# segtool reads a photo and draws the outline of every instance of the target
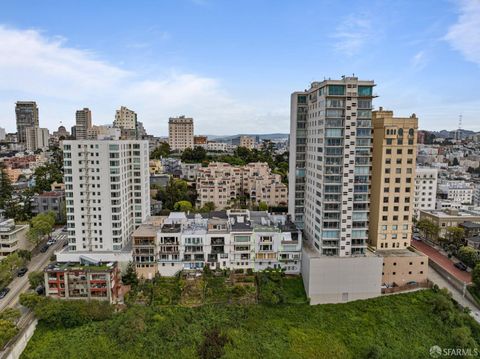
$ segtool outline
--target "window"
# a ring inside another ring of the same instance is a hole
[[[329,85],[328,88],[328,94],[331,95],[345,95],[345,86],[343,85]]]
[[[372,96],[372,86],[358,86],[358,96]]]

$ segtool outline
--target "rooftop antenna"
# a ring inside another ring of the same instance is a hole
[[[459,118],[457,134],[457,140],[461,140],[461,136],[462,120],[462,116],[460,113]]]

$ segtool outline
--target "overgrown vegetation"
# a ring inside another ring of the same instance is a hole
[[[3,258],[0,262],[0,289],[6,287],[15,277],[17,273],[18,269],[24,266],[29,261],[24,257],[23,257],[17,253],[13,253]]]
[[[20,317],[20,311],[16,309],[12,308],[8,308],[0,312],[0,351],[10,339],[14,337],[18,333],[18,329],[16,325],[17,322]]]
[[[197,307],[167,306],[132,306],[103,320],[87,320],[74,326],[62,324],[58,319],[48,319],[62,312],[72,313],[77,311],[77,303],[53,301],[41,319],[34,335],[23,354],[22,358],[185,358],[371,358],[429,358],[429,348],[435,344],[443,348],[477,348],[480,341],[480,327],[468,314],[460,310],[443,291],[427,290],[342,304],[310,306],[306,305],[250,305],[246,306],[228,305],[206,305]]]
[[[301,277],[295,276],[285,276],[284,272],[273,270],[268,270],[266,271],[257,273],[257,281],[259,289],[259,301],[264,304],[270,305],[281,304],[302,304],[307,303],[307,297],[306,297]]]

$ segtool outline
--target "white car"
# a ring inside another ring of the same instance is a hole
[[[56,243],[56,240],[54,238],[51,238],[47,241],[47,245],[50,246]]]

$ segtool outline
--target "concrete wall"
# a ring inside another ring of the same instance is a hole
[[[6,349],[2,352],[0,352],[0,357],[3,359],[18,359],[21,355],[35,331],[38,322],[37,319],[34,319],[19,333],[17,335],[13,340],[13,341],[8,344]]]
[[[369,298],[376,297],[381,295],[382,264],[382,258],[376,256],[358,257],[335,257],[317,256],[304,252],[302,255],[302,275],[306,292],[311,304],[337,303]]]

